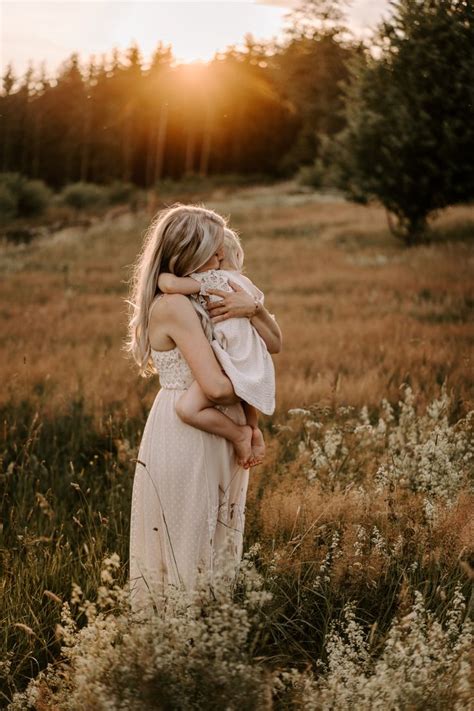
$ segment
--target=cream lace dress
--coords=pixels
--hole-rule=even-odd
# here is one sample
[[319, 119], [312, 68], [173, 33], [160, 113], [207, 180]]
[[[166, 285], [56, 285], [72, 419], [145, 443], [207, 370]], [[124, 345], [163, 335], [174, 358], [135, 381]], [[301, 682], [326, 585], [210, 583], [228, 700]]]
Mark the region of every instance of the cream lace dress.
[[[214, 337], [210, 344], [224, 371], [231, 381], [235, 392], [242, 400], [254, 406], [261, 412], [267, 415], [273, 414], [275, 407], [275, 373], [273, 361], [264, 341], [248, 318], [229, 318], [212, 325]], [[263, 304], [265, 295], [244, 275], [237, 271], [220, 269], [194, 273], [189, 275], [201, 284], [199, 299], [203, 299], [209, 288], [232, 292], [232, 288], [229, 284], [229, 279], [235, 282]], [[209, 294], [208, 298], [212, 301], [222, 300], [219, 295]]]
[[[222, 437], [204, 432], [182, 422], [175, 411], [176, 401], [195, 379], [180, 350], [176, 347], [167, 351], [152, 351], [152, 357], [159, 375], [161, 387], [152, 405], [143, 431], [134, 478], [132, 494], [130, 540], [130, 599], [133, 612], [150, 610], [151, 599], [155, 599], [170, 585], [192, 590], [198, 571], [213, 572], [222, 560], [237, 572], [242, 553], [246, 500], [249, 471], [238, 465], [232, 444]], [[217, 406], [238, 424], [246, 424], [241, 403], [228, 406]]]

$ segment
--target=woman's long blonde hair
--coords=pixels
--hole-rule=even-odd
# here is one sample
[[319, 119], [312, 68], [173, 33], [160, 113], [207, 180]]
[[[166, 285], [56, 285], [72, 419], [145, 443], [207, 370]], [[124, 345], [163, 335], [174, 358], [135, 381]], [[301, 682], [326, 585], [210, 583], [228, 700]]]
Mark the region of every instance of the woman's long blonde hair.
[[[186, 276], [195, 271], [208, 261], [217, 250], [223, 238], [227, 220], [216, 212], [201, 205], [183, 204], [178, 202], [158, 212], [146, 231], [143, 246], [134, 265], [130, 285], [130, 298], [126, 300], [130, 308], [128, 327], [128, 337], [124, 349], [130, 353], [138, 365], [140, 374], [145, 377], [155, 372], [151, 356], [151, 347], [148, 334], [150, 308], [155, 297], [160, 291], [158, 287], [158, 277], [161, 272], [169, 272], [181, 277]], [[192, 303], [200, 316], [206, 335], [210, 328], [208, 315], [194, 298]]]

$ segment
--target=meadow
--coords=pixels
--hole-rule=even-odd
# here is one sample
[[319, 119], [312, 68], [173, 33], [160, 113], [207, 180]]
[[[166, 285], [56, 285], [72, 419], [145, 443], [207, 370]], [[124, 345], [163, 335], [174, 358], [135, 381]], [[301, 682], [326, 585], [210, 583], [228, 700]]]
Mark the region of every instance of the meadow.
[[[283, 332], [283, 350], [274, 357], [277, 379], [277, 410], [261, 420], [267, 443], [266, 462], [252, 470], [248, 495], [245, 545], [248, 579], [235, 599], [211, 606], [204, 617], [193, 606], [180, 634], [160, 620], [152, 632], [125, 633], [124, 621], [101, 623], [80, 600], [102, 600], [107, 621], [122, 605], [118, 587], [126, 582], [131, 488], [136, 454], [145, 419], [159, 386], [157, 378], [141, 379], [124, 355], [127, 280], [151, 214], [146, 211], [106, 217], [88, 229], [69, 229], [24, 246], [1, 245], [0, 269], [2, 528], [0, 536], [1, 588], [1, 691], [5, 704], [48, 664], [57, 665], [65, 639], [73, 651], [66, 676], [52, 677], [28, 697], [19, 695], [12, 708], [218, 708], [307, 708], [462, 709], [468, 704], [472, 637], [473, 501], [474, 422], [472, 348], [474, 206], [449, 208], [433, 220], [431, 242], [407, 249], [389, 233], [384, 210], [378, 204], [356, 205], [335, 194], [304, 191], [290, 182], [166, 198], [200, 201], [224, 214], [241, 234], [247, 275], [264, 291], [267, 308], [276, 315]], [[71, 615], [91, 633], [82, 640], [63, 608], [74, 590]], [[193, 658], [184, 652], [191, 623], [199, 639]]]

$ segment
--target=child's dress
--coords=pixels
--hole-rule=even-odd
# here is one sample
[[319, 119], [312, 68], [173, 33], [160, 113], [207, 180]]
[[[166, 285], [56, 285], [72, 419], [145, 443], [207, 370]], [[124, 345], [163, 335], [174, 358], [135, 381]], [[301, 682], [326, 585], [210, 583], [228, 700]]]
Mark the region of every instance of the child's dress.
[[[234, 317], [212, 324], [213, 338], [211, 345], [224, 371], [231, 381], [236, 395], [265, 414], [272, 414], [275, 409], [275, 374], [273, 361], [262, 338], [248, 318]], [[231, 292], [233, 291], [227, 280], [234, 281], [252, 296], [256, 296], [263, 305], [264, 295], [248, 278], [236, 271], [218, 269], [194, 273], [189, 275], [201, 284], [201, 292], [196, 296], [203, 304], [207, 288]], [[222, 297], [209, 293], [208, 298], [214, 302], [220, 301]]]

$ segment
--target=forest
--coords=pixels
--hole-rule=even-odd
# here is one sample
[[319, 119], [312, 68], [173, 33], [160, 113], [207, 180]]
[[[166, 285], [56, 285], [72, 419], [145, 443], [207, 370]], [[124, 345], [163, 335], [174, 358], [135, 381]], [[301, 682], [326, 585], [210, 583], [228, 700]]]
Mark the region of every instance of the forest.
[[340, 38], [341, 29], [328, 28], [316, 36], [306, 36], [302, 26], [299, 32], [279, 45], [257, 43], [247, 34], [241, 48], [229, 47], [218, 53], [210, 63], [176, 64], [171, 47], [159, 41], [149, 63], [145, 65], [139, 46], [132, 44], [122, 57], [117, 49], [111, 50], [111, 57], [90, 58], [83, 67], [76, 52], [67, 59], [56, 77], [49, 77], [31, 66], [23, 78], [15, 77], [10, 64], [2, 77], [3, 89], [0, 101], [2, 142], [1, 171], [17, 171], [57, 188], [71, 181], [105, 182], [117, 179], [147, 187], [166, 177], [177, 179], [189, 174], [250, 173], [279, 177], [314, 158], [320, 132], [329, 135], [341, 128], [341, 91], [337, 81], [347, 78], [346, 61], [361, 48], [354, 40]]
[[24, 77], [15, 77], [9, 64], [2, 78], [0, 167], [0, 216], [21, 214], [12, 175], [33, 181], [38, 189], [59, 190], [71, 184], [104, 185], [118, 182], [155, 191], [167, 180], [229, 176], [249, 181], [297, 177], [313, 187], [337, 187], [355, 201], [379, 200], [392, 218], [393, 231], [410, 242], [426, 231], [428, 217], [439, 209], [471, 199], [474, 192], [474, 134], [472, 118], [474, 75], [474, 25], [472, 4], [461, 0], [423, 2], [408, 0], [392, 3], [392, 15], [374, 28], [370, 40], [357, 39], [349, 29], [339, 0], [302, 0], [288, 15], [283, 39], [257, 43], [248, 33], [241, 48], [227, 47], [207, 63], [177, 64], [170, 47], [159, 41], [149, 63], [145, 64], [139, 47], [133, 42], [123, 56], [113, 47], [110, 57], [90, 57], [82, 67], [77, 52], [70, 55], [54, 79], [30, 66]]

